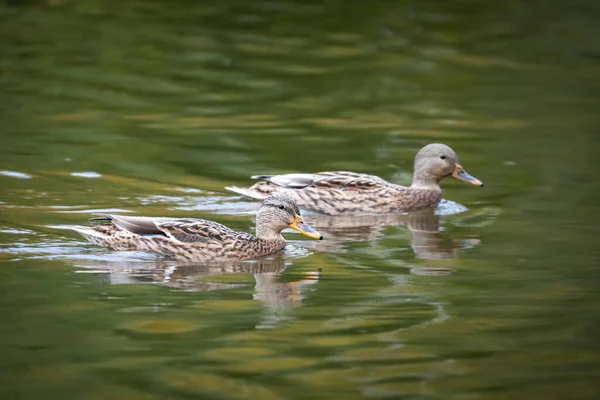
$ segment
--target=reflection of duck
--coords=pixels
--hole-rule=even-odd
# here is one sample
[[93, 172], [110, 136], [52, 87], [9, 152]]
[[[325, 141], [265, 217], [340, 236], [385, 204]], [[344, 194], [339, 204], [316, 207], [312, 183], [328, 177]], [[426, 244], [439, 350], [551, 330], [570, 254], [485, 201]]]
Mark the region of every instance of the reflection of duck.
[[484, 186], [481, 182], [465, 172], [459, 163], [455, 152], [448, 146], [441, 144], [429, 144], [421, 149], [415, 157], [413, 182], [410, 188], [390, 183], [376, 176], [343, 171], [308, 174], [266, 175], [253, 176], [253, 178], [264, 180], [248, 188], [226, 187], [230, 190], [252, 198], [263, 199], [273, 193], [285, 193], [291, 197], [302, 207], [329, 215], [377, 213], [386, 213], [398, 211], [410, 211], [433, 206], [442, 199], [442, 192], [438, 182], [444, 178], [450, 176], [474, 185]]
[[329, 234], [327, 243], [314, 244], [313, 248], [321, 250], [324, 245], [328, 251], [336, 251], [333, 244], [343, 244], [345, 240], [366, 241], [372, 241], [382, 236], [385, 228], [391, 226], [406, 226], [411, 233], [411, 246], [417, 258], [428, 259], [445, 259], [455, 257], [458, 249], [478, 244], [480, 239], [472, 239], [458, 240], [445, 237], [440, 233], [441, 225], [441, 219], [439, 215], [434, 214], [433, 210], [423, 210], [418, 212], [407, 214], [359, 215], [340, 215], [336, 216], [320, 215], [315, 215], [313, 219], [313, 225], [318, 229]]
[[253, 298], [262, 302], [265, 308], [265, 314], [262, 321], [256, 328], [267, 328], [274, 327], [279, 321], [291, 319], [285, 314], [291, 309], [301, 307], [302, 301], [305, 297], [304, 292], [308, 287], [317, 283], [320, 276], [320, 271], [310, 271], [304, 273], [304, 278], [293, 282], [282, 282], [280, 279], [280, 273], [269, 273], [253, 274], [256, 281], [255, 291]]
[[[239, 262], [219, 263], [197, 264], [183, 264], [172, 266], [169, 270], [168, 275], [163, 283], [170, 286], [192, 291], [201, 291], [210, 290], [214, 288], [220, 289], [229, 284], [215, 283], [203, 281], [202, 278], [222, 275], [273, 274], [280, 275], [285, 269], [285, 263], [280, 259], [262, 259], [255, 262]], [[240, 286], [234, 284], [232, 287]]]
[[257, 328], [271, 327], [279, 321], [289, 319], [285, 314], [291, 309], [301, 306], [306, 288], [317, 283], [320, 276], [320, 271], [307, 271], [302, 279], [291, 282], [282, 281], [281, 276], [288, 264], [283, 259], [278, 257], [273, 259], [265, 259], [249, 262], [207, 263], [199, 264], [173, 264], [160, 259], [150, 264], [145, 264], [136, 263], [130, 266], [115, 267], [111, 262], [100, 266], [98, 262], [88, 265], [79, 266], [109, 273], [107, 277], [110, 283], [115, 284], [156, 283], [188, 291], [208, 291], [238, 288], [248, 286], [244, 283], [211, 282], [207, 278], [223, 275], [245, 275], [252, 274], [256, 282], [253, 298], [263, 303], [265, 312]]
[[71, 228], [81, 234], [92, 243], [118, 250], [140, 250], [154, 252], [171, 259], [201, 262], [220, 260], [242, 260], [262, 257], [282, 250], [287, 243], [281, 234], [282, 230], [289, 227], [313, 238], [322, 239], [322, 236], [303, 221], [298, 208], [294, 201], [282, 195], [273, 195], [265, 199], [257, 214], [256, 221], [256, 237], [244, 232], [237, 232], [216, 222], [198, 219], [180, 219], [124, 216], [106, 214], [93, 219], [110, 221], [94, 227], [73, 226]]
[[257, 327], [262, 328], [271, 327], [279, 321], [289, 319], [285, 314], [290, 309], [300, 307], [302, 301], [305, 296], [303, 292], [308, 285], [312, 285], [318, 282], [320, 272], [308, 272], [304, 274], [304, 278], [297, 281], [289, 282], [281, 281], [281, 275], [286, 267], [286, 263], [281, 259], [273, 259], [247, 263], [237, 262], [239, 263], [204, 265], [179, 265], [170, 272], [167, 285], [191, 291], [215, 290], [239, 287], [244, 285], [237, 284], [208, 282], [203, 282], [201, 278], [226, 274], [253, 274], [256, 283], [253, 299], [261, 301], [264, 305], [266, 312], [261, 323]]

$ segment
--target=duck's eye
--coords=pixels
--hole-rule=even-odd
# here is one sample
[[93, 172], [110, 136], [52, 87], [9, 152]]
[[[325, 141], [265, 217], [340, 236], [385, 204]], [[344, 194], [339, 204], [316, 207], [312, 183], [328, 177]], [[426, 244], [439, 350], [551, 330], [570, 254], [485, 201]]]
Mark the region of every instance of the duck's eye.
[[443, 155], [443, 154], [439, 156], [441, 158], [439, 159], [445, 160], [446, 159], [446, 155]]
[[283, 205], [279, 205], [278, 208], [282, 210], [286, 209], [285, 208], [285, 206]]

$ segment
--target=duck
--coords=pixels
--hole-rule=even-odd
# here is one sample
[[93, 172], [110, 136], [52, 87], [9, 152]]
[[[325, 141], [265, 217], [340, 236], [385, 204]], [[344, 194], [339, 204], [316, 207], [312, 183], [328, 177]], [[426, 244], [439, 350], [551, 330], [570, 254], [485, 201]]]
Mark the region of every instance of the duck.
[[155, 253], [167, 259], [194, 262], [230, 261], [235, 260], [240, 261], [264, 257], [282, 250], [287, 244], [281, 233], [284, 229], [291, 228], [311, 238], [322, 240], [323, 236], [304, 221], [297, 205], [292, 199], [280, 194], [273, 194], [264, 199], [256, 215], [256, 236], [243, 232], [236, 231], [216, 222], [202, 219], [128, 216], [109, 214], [95, 214], [91, 220], [105, 221], [93, 227], [83, 226], [67, 226], [80, 234], [91, 243], [119, 251], [134, 250]]
[[442, 179], [451, 177], [473, 185], [483, 187], [483, 183], [467, 173], [459, 163], [457, 155], [449, 146], [439, 143], [431, 143], [420, 149], [415, 156], [412, 186], [407, 187], [391, 183], [377, 176], [345, 171], [332, 171], [313, 173], [298, 173], [278, 175], [255, 175], [250, 178], [261, 180], [249, 188], [233, 186], [226, 187], [227, 190], [255, 199], [262, 199], [275, 193], [280, 193], [290, 197], [302, 208], [328, 215], [409, 212], [436, 206], [442, 198], [442, 191], [439, 184]]

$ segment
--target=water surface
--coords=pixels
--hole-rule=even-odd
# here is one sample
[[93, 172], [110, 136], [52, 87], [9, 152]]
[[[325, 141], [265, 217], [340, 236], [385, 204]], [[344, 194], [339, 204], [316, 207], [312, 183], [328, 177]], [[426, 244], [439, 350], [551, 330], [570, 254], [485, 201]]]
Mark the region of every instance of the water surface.
[[[2, 121], [0, 155], [0, 298], [0, 392], [3, 398], [174, 398], [277, 399], [324, 398], [597, 399], [600, 372], [598, 198], [600, 8], [595, 2], [431, 2], [161, 1], [53, 0], [4, 3], [0, 8], [0, 100]], [[333, 218], [307, 213], [305, 219], [327, 236], [319, 243], [286, 231], [290, 244], [283, 253], [259, 261], [221, 265], [178, 265], [148, 254], [111, 252], [91, 245], [62, 226], [85, 223], [91, 211], [208, 218], [240, 230], [253, 231], [256, 204], [224, 190], [225, 186], [250, 184], [249, 175], [342, 169], [370, 173], [400, 184], [410, 184], [412, 160], [418, 148], [430, 142], [443, 142], [456, 149], [463, 167], [487, 184], [482, 190], [456, 181], [442, 183], [447, 201], [433, 213]]]

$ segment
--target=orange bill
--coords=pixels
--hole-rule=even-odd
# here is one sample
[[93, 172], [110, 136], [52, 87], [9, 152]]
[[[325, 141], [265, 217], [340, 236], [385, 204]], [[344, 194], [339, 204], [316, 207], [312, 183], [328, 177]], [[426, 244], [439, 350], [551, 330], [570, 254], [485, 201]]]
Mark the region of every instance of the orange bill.
[[470, 175], [464, 170], [460, 164], [456, 164], [456, 166], [452, 174], [452, 177], [470, 184], [483, 187], [484, 186], [482, 182]]
[[288, 226], [291, 228], [298, 231], [303, 234], [311, 238], [322, 240], [323, 236], [309, 225], [305, 223], [300, 215], [296, 215], [294, 221]]

